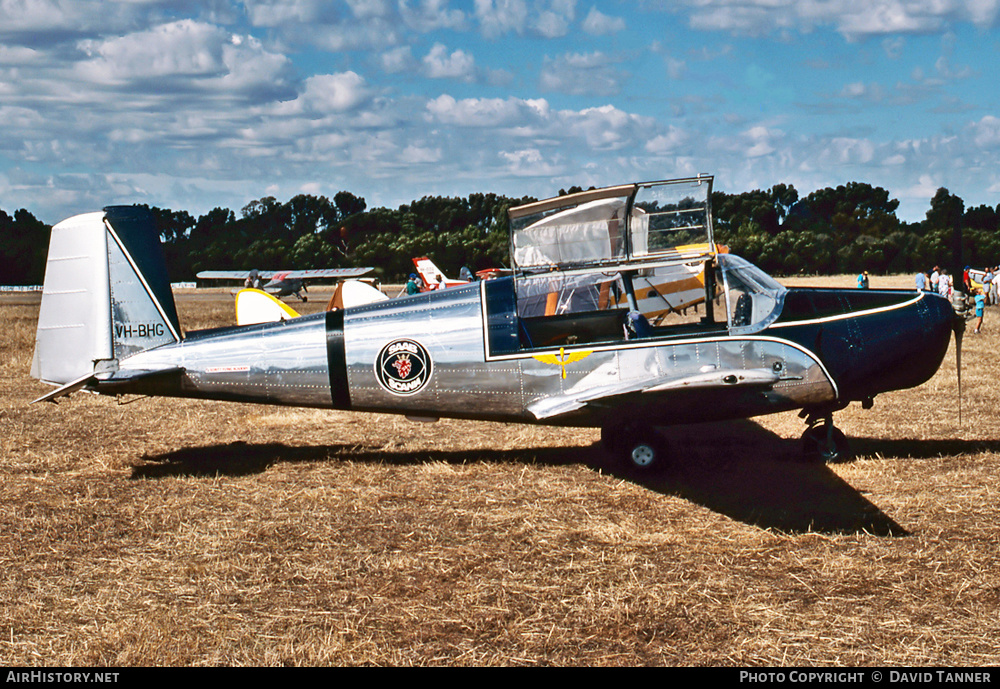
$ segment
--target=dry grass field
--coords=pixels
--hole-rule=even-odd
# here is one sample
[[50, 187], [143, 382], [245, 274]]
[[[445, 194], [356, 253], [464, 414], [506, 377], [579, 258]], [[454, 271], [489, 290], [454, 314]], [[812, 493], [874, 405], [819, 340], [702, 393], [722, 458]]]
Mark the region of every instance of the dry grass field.
[[[958, 422], [953, 348], [937, 376], [920, 388], [880, 396], [870, 411], [854, 405], [836, 416], [859, 458], [830, 467], [796, 462], [803, 423], [793, 414], [671, 431], [672, 445], [685, 461], [642, 482], [614, 473], [599, 448], [597, 431], [450, 421], [422, 425], [397, 417], [170, 399], [121, 400], [78, 394], [56, 405], [27, 405], [48, 388], [29, 378], [38, 296], [2, 295], [0, 299], [0, 664], [7, 665], [696, 665], [997, 665], [1000, 659], [1000, 308], [988, 310], [985, 334], [965, 336], [963, 423]], [[182, 325], [192, 330], [232, 322], [232, 298], [219, 291], [177, 296]], [[874, 278], [873, 286], [909, 286], [909, 278]], [[850, 276], [795, 283], [853, 284]]]

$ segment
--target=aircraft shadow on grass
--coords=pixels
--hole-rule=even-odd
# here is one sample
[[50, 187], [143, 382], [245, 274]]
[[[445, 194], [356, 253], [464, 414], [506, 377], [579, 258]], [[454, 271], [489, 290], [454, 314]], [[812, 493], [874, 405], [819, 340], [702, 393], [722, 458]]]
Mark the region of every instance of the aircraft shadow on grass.
[[[649, 474], [619, 471], [598, 443], [582, 447], [574, 446], [531, 448], [516, 450], [395, 450], [369, 445], [343, 444], [299, 447], [278, 443], [257, 444], [237, 443], [184, 449], [143, 458], [144, 463], [133, 470], [133, 478], [184, 476], [248, 475], [258, 473], [279, 462], [320, 462], [344, 460], [362, 463], [408, 465], [436, 462], [459, 464], [474, 462], [507, 463], [518, 462], [556, 466], [582, 463], [661, 494], [677, 496], [744, 523], [785, 532], [864, 533], [885, 536], [906, 536], [909, 532], [823, 463], [801, 463], [799, 440], [783, 438], [750, 421], [672, 427], [666, 435], [676, 461], [669, 467]], [[999, 441], [931, 440], [893, 440], [862, 438], [852, 442], [859, 455], [904, 457], [914, 460], [985, 451], [1000, 452]]]

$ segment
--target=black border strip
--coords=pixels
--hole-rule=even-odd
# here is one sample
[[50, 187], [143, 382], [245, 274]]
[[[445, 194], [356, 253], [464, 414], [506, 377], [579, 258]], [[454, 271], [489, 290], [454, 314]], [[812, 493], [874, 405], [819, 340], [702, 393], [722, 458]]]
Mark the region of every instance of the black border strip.
[[344, 337], [344, 311], [338, 309], [326, 312], [326, 329], [328, 360], [328, 366], [332, 406], [338, 409], [350, 409], [351, 405], [346, 362], [346, 353]]

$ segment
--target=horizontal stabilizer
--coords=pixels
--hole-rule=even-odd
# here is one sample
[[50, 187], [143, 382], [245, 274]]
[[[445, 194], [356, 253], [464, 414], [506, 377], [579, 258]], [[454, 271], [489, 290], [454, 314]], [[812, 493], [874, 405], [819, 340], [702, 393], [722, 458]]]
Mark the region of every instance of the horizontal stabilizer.
[[106, 373], [100, 374], [90, 373], [63, 385], [32, 401], [32, 404], [45, 401], [54, 401], [59, 398], [67, 396], [83, 388], [89, 388], [107, 394], [117, 394], [143, 392], [142, 387], [154, 381], [178, 375], [184, 372], [185, 368], [177, 366], [172, 366], [165, 368], [150, 370], [127, 369], [117, 371], [108, 377]]
[[117, 371], [111, 376], [107, 378], [99, 378], [97, 386], [98, 391], [105, 394], [165, 394], [161, 388], [163, 383], [177, 379], [185, 372], [185, 368], [180, 366], [169, 366], [164, 368], [154, 369], [124, 369]]
[[67, 396], [84, 387], [95, 379], [94, 373], [89, 373], [77, 379], [58, 387], [46, 394], [32, 401], [31, 404], [46, 401], [50, 401], [54, 403], [57, 398]]

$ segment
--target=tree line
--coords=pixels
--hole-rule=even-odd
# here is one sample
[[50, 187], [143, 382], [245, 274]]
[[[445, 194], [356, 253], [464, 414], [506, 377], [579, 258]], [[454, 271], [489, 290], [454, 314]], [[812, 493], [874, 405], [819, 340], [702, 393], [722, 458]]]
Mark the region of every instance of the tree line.
[[[462, 265], [474, 270], [508, 265], [509, 244], [507, 210], [512, 207], [537, 200], [532, 197], [515, 198], [479, 192], [465, 197], [425, 197], [394, 209], [368, 208], [364, 199], [342, 190], [331, 198], [301, 194], [283, 203], [269, 196], [250, 202], [238, 213], [218, 207], [197, 218], [185, 211], [149, 207], [159, 228], [170, 275], [176, 281], [191, 281], [200, 270], [290, 269], [372, 266], [384, 281], [401, 281], [412, 269], [411, 257], [427, 255], [446, 271], [457, 274]], [[1000, 206], [966, 208], [963, 200], [941, 187], [932, 199], [924, 220], [914, 223], [901, 222], [895, 214], [899, 204], [884, 188], [854, 182], [834, 188], [819, 189], [801, 198], [793, 186], [784, 184], [737, 194], [714, 191], [712, 200], [716, 240], [773, 275], [916, 272], [940, 264], [956, 271], [963, 266], [950, 266], [959, 229], [964, 263], [978, 267], [1000, 263]], [[0, 284], [41, 284], [50, 228], [22, 208], [11, 216], [0, 209]], [[581, 191], [578, 186], [559, 193]]]

